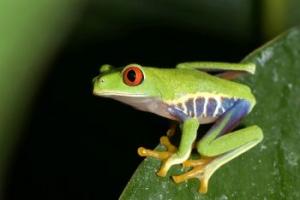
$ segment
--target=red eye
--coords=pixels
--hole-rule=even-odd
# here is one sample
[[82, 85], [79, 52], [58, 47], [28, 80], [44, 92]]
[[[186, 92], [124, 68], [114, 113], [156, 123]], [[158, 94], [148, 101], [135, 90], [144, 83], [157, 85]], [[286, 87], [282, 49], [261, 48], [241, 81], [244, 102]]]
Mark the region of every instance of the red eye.
[[126, 85], [131, 86], [136, 86], [142, 83], [144, 76], [142, 70], [138, 67], [134, 66], [130, 66], [126, 68], [123, 73], [123, 81]]

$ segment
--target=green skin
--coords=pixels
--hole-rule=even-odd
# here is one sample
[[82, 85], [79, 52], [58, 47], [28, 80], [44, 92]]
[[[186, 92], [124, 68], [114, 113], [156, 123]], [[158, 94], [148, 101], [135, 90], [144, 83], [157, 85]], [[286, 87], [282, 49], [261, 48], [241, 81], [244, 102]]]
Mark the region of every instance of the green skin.
[[[142, 83], [136, 86], [130, 86], [124, 83], [123, 78], [123, 74], [124, 70], [122, 68], [114, 69], [108, 65], [102, 66], [100, 70], [101, 74], [94, 79], [94, 94], [100, 96], [114, 99], [130, 105], [140, 110], [154, 113], [173, 120], [178, 120], [182, 128], [182, 136], [178, 150], [163, 163], [158, 175], [165, 176], [171, 166], [185, 162], [189, 157], [197, 134], [197, 130], [200, 124], [209, 123], [219, 121], [212, 131], [197, 142], [196, 148], [201, 156], [210, 157], [216, 157], [213, 161], [206, 165], [204, 170], [198, 177], [204, 186], [207, 185], [210, 176], [221, 166], [256, 145], [264, 138], [261, 130], [258, 126], [253, 126], [236, 131], [221, 135], [222, 129], [230, 122], [232, 116], [236, 115], [235, 112], [228, 110], [224, 118], [216, 117], [188, 117], [183, 120], [179, 120], [170, 114], [166, 107], [173, 103], [185, 103], [187, 99], [192, 98], [211, 96], [216, 97], [224, 96], [230, 98], [240, 99], [250, 104], [247, 114], [250, 112], [256, 103], [255, 98], [247, 86], [229, 80], [242, 73], [249, 73], [253, 74], [255, 70], [255, 64], [212, 63], [208, 62], [179, 63], [174, 69], [166, 69], [149, 67], [145, 67], [135, 64], [127, 65], [130, 66], [136, 66], [142, 70], [144, 77]], [[223, 71], [219, 75], [215, 76], [209, 74], [204, 71]]]

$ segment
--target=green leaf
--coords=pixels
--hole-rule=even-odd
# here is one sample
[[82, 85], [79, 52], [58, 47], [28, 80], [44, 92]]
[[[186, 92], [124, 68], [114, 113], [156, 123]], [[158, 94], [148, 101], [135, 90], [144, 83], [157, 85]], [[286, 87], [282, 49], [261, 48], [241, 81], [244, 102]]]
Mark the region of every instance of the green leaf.
[[182, 173], [182, 169], [178, 166], [173, 167], [171, 171], [167, 177], [163, 178], [156, 176], [156, 172], [160, 165], [160, 161], [150, 158], [145, 159], [140, 165], [129, 182], [119, 199], [151, 199], [155, 200], [160, 199], [170, 199], [174, 200], [189, 199], [300, 199], [300, 144], [300, 76], [300, 27], [289, 30], [287, 33], [281, 35], [249, 55], [242, 62], [254, 62], [257, 66], [256, 75], [244, 77], [238, 80], [250, 86], [257, 99], [257, 104], [252, 112], [246, 118], [243, 122], [245, 126], [256, 124], [260, 126], [264, 132], [264, 139], [262, 143], [217, 170], [210, 180], [208, 193], [203, 195], [198, 193], [199, 181], [195, 179], [179, 184], [175, 184], [171, 179], [169, 175], [174, 174]]

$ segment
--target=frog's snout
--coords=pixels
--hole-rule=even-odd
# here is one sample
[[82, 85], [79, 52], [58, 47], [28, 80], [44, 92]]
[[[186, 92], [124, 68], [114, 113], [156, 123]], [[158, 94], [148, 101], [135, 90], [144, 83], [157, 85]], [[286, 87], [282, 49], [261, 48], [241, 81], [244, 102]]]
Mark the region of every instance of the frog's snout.
[[99, 76], [97, 76], [93, 78], [92, 81], [92, 82], [94, 85], [98, 83], [103, 83], [104, 81], [104, 79]]
[[93, 93], [96, 94], [103, 89], [104, 85], [103, 86], [104, 80], [103, 76], [97, 76], [92, 79], [93, 89]]

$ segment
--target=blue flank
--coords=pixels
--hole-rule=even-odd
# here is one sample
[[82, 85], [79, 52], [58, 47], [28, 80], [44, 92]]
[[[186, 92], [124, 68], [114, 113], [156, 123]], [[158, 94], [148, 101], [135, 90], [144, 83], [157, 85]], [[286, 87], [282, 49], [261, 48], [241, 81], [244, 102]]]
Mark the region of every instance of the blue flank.
[[[236, 100], [233, 98], [222, 97], [221, 100], [221, 106], [218, 108], [218, 103], [216, 99], [212, 97], [210, 97], [207, 99], [203, 97], [199, 97], [195, 99], [195, 106], [194, 103], [194, 99], [192, 98], [188, 99], [184, 104], [182, 103], [174, 104], [169, 106], [168, 111], [170, 114], [176, 118], [181, 121], [185, 121], [188, 118], [196, 117], [201, 119], [201, 117], [219, 117], [227, 111], [229, 110], [241, 100]], [[205, 103], [206, 99], [209, 102], [206, 103], [206, 113], [204, 113], [204, 107]], [[218, 110], [214, 116], [214, 114], [217, 108], [219, 109]], [[186, 113], [184, 110], [184, 105], [186, 108]], [[193, 107], [196, 106], [196, 108]]]
[[211, 117], [213, 117], [215, 111], [217, 107], [217, 101], [213, 98], [209, 98], [208, 101], [206, 109], [206, 116]]
[[204, 97], [200, 97], [196, 99], [196, 116], [198, 117], [202, 114], [203, 114], [204, 109], [205, 99]]
[[237, 126], [243, 117], [247, 115], [249, 111], [250, 105], [250, 104], [248, 101], [244, 100], [237, 100], [235, 104], [223, 115], [222, 115], [210, 129], [207, 133], [206, 135], [208, 135], [214, 132], [214, 129], [219, 128], [219, 126], [223, 126], [222, 129], [218, 135], [221, 135], [229, 132]]
[[222, 106], [225, 111], [229, 109], [230, 108], [235, 104], [236, 100], [235, 100], [232, 98], [222, 98]]
[[192, 97], [191, 99], [188, 99], [185, 104], [185, 105], [187, 109], [187, 115], [191, 117], [194, 117], [195, 116], [194, 109], [194, 105]]
[[183, 110], [180, 109], [174, 105], [168, 107], [168, 111], [170, 114], [171, 115], [175, 117], [176, 118], [181, 121], [185, 121], [188, 117], [183, 111]]

